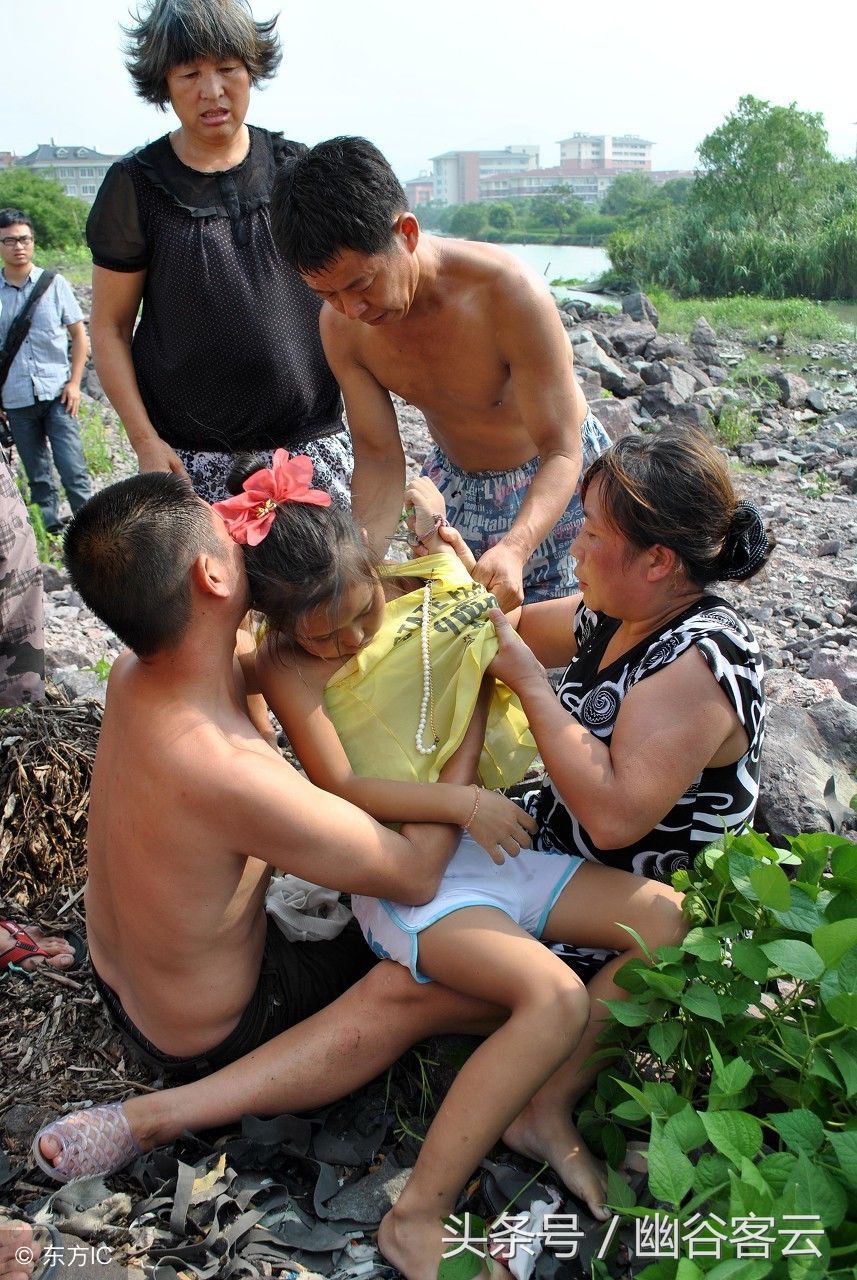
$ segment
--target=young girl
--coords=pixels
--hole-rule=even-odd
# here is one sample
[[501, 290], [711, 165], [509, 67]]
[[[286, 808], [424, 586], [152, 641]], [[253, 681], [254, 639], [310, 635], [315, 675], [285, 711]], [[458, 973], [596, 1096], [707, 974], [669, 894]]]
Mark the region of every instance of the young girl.
[[[509, 1009], [506, 1023], [477, 1048], [456, 1078], [427, 1136], [408, 1184], [379, 1229], [380, 1249], [411, 1280], [435, 1280], [444, 1249], [443, 1218], [450, 1214], [470, 1173], [499, 1138], [528, 1158], [549, 1161], [569, 1190], [583, 1198], [595, 1216], [605, 1218], [603, 1174], [570, 1121], [571, 1109], [596, 1073], [586, 1062], [596, 1047], [603, 999], [622, 998], [612, 976], [629, 957], [643, 954], [622, 925], [630, 926], [651, 948], [676, 942], [684, 933], [678, 893], [631, 874], [529, 849], [531, 824], [517, 806], [481, 787], [457, 788], [430, 781], [465, 730], [473, 710], [489, 717], [488, 744], [504, 744], [518, 760], [510, 770], [494, 745], [479, 766], [501, 780], [518, 771], [530, 750], [507, 691], [492, 696], [491, 715], [478, 692], [482, 674], [497, 648], [487, 616], [494, 599], [471, 579], [437, 532], [443, 520], [442, 499], [429, 480], [410, 486], [416, 541], [431, 554], [402, 566], [374, 566], [351, 519], [310, 488], [311, 463], [277, 451], [272, 472], [249, 467], [238, 496], [214, 506], [245, 551], [253, 607], [264, 613], [268, 627], [256, 661], [262, 689], [313, 782], [353, 801], [382, 821], [445, 819], [462, 827], [462, 839], [433, 902], [417, 907], [354, 896], [351, 905], [372, 948], [407, 966], [419, 981], [436, 980]], [[621, 954], [602, 969], [587, 990], [558, 957], [537, 942], [540, 937], [615, 949]]]

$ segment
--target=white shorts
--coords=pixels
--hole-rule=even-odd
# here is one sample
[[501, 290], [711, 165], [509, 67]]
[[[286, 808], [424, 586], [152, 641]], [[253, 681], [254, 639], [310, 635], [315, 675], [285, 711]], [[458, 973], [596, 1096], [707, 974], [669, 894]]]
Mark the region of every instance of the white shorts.
[[387, 900], [353, 895], [351, 906], [368, 944], [379, 958], [393, 959], [407, 968], [418, 982], [432, 981], [417, 969], [419, 933], [453, 912], [470, 907], [492, 907], [498, 909], [536, 938], [541, 936], [550, 913], [563, 889], [582, 862], [578, 856], [523, 849], [515, 858], [507, 858], [501, 866], [493, 862], [487, 852], [465, 833], [444, 875], [434, 899], [425, 905], [414, 907]]

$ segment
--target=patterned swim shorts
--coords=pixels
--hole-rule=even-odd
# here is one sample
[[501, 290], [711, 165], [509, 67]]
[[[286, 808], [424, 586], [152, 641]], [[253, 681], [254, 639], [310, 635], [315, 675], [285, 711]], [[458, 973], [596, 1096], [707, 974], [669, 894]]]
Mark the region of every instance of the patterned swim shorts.
[[[512, 526], [540, 461], [537, 456], [516, 469], [504, 471], [464, 472], [436, 446], [426, 458], [422, 471], [437, 487], [445, 500], [447, 518], [460, 533], [477, 558], [502, 539]], [[578, 587], [569, 549], [582, 527], [583, 515], [579, 482], [567, 508], [551, 532], [537, 548], [524, 568], [524, 603], [567, 596]], [[581, 425], [582, 455], [581, 477], [588, 467], [611, 443], [606, 432], [590, 410]]]
[[[336, 434], [289, 447], [289, 454], [305, 454], [313, 460], [313, 486], [329, 493], [335, 505], [350, 510], [350, 487], [353, 457], [350, 433], [344, 430]], [[230, 497], [226, 487], [226, 479], [235, 461], [235, 454], [226, 452], [197, 452], [176, 448], [176, 452], [185, 468], [195, 492], [209, 504]], [[273, 451], [254, 450], [270, 467]]]

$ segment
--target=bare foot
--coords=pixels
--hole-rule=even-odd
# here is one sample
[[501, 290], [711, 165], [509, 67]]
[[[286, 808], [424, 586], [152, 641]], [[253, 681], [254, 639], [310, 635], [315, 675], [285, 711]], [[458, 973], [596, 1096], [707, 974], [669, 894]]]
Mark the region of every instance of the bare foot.
[[[381, 1222], [378, 1233], [378, 1245], [385, 1258], [402, 1273], [406, 1280], [437, 1280], [438, 1270], [444, 1257], [454, 1257], [457, 1247], [454, 1233], [435, 1218], [416, 1218], [403, 1213], [394, 1207]], [[511, 1274], [497, 1259], [492, 1259], [489, 1267], [488, 1260], [476, 1275], [494, 1280], [511, 1279]], [[471, 1258], [474, 1250], [487, 1259], [487, 1244], [474, 1240], [469, 1251]]]
[[34, 1264], [41, 1255], [41, 1246], [34, 1241], [33, 1230], [29, 1224], [20, 1221], [8, 1220], [0, 1223], [0, 1280], [31, 1280]]
[[[20, 941], [24, 941], [23, 934], [27, 935], [37, 946], [46, 952], [46, 956], [30, 956], [13, 961], [17, 966], [27, 971], [33, 970], [42, 965], [61, 970], [66, 969], [74, 963], [75, 958], [74, 949], [64, 937], [47, 935], [36, 926], [27, 924], [17, 926]], [[0, 963], [2, 963], [2, 954], [18, 946], [14, 933], [0, 924]]]
[[585, 1204], [594, 1218], [599, 1221], [605, 1221], [611, 1217], [611, 1212], [604, 1204], [607, 1191], [606, 1168], [591, 1153], [570, 1119], [558, 1118], [555, 1113], [539, 1115], [531, 1104], [508, 1128], [503, 1136], [504, 1143], [512, 1150], [532, 1160], [541, 1161], [546, 1160], [570, 1192]]

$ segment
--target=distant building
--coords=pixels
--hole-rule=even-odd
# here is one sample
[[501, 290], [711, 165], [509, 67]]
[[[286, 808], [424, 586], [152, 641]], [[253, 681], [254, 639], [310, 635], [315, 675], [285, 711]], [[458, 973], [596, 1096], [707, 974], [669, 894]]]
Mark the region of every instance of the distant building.
[[53, 141], [49, 144], [39, 144], [35, 151], [21, 157], [12, 157], [12, 165], [33, 169], [57, 180], [68, 195], [78, 197], [91, 205], [109, 167], [119, 156], [102, 154], [93, 148], [78, 146], [56, 146]]
[[596, 171], [631, 172], [651, 170], [651, 150], [654, 143], [633, 135], [595, 135], [576, 133], [569, 138], [560, 141], [560, 164], [567, 172]]
[[548, 168], [538, 168], [522, 173], [488, 175], [480, 182], [480, 200], [506, 200], [543, 194], [551, 188], [560, 186], [572, 191], [573, 195], [587, 205], [594, 206], [599, 204], [617, 176], [616, 172], [592, 171], [584, 173], [568, 172], [564, 165]]
[[532, 145], [517, 145], [498, 150], [466, 151], [451, 151], [432, 158], [434, 181], [434, 198], [445, 204], [462, 204], [477, 201], [482, 198], [480, 194], [480, 183], [484, 178], [496, 174], [518, 174], [537, 167], [539, 160], [539, 147]]
[[405, 181], [403, 185], [410, 209], [430, 203], [434, 198], [434, 180], [432, 176], [423, 171], [418, 177]]

